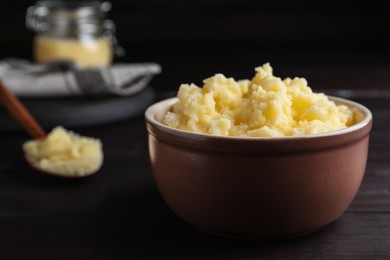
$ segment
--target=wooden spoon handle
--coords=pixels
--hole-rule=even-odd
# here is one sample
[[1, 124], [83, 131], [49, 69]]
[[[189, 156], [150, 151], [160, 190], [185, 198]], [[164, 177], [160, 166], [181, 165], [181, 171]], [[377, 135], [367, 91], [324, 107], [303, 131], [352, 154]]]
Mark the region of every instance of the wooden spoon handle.
[[29, 135], [35, 139], [44, 138], [46, 135], [46, 133], [34, 118], [23, 105], [16, 96], [12, 93], [4, 86], [2, 82], [0, 82], [0, 101], [16, 121], [27, 131]]

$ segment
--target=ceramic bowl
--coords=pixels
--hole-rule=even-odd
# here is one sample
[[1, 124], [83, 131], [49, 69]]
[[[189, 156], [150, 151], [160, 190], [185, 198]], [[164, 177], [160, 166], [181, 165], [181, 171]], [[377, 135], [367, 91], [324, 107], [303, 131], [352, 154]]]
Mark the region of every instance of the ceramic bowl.
[[171, 128], [160, 123], [165, 114], [178, 99], [174, 98], [161, 101], [149, 107], [145, 114], [152, 170], [160, 193], [172, 211], [184, 220], [207, 232], [229, 237], [256, 239], [280, 239], [298, 236], [312, 232], [337, 219], [346, 211], [357, 193], [365, 171], [368, 151], [369, 135], [372, 125], [372, 115], [368, 109], [357, 103], [340, 98], [330, 97], [335, 102], [346, 105], [358, 111], [362, 119], [354, 125], [341, 130], [320, 134], [297, 137], [267, 138], [239, 137], [224, 137], [193, 133]]

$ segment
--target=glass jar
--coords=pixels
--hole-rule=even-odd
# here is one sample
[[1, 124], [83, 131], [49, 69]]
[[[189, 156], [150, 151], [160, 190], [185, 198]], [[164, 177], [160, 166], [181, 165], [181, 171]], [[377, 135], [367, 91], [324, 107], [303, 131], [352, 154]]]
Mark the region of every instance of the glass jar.
[[124, 50], [118, 46], [115, 34], [115, 24], [110, 20], [105, 20], [105, 15], [111, 8], [110, 2], [90, 1], [78, 1], [42, 0], [27, 9], [26, 24], [27, 28], [33, 30], [36, 34], [33, 45], [34, 58], [38, 62], [46, 62], [56, 60], [71, 60], [81, 68], [109, 66], [112, 62], [114, 50], [119, 55], [124, 55]]

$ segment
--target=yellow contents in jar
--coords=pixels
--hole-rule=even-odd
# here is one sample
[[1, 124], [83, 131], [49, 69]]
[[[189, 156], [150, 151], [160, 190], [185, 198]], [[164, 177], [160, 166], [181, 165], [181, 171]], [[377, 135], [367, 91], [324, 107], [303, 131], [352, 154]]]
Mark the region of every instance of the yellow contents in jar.
[[38, 62], [46, 62], [56, 60], [72, 60], [81, 68], [96, 67], [104, 67], [110, 65], [112, 60], [112, 47], [108, 40], [104, 38], [82, 38], [78, 39], [58, 38], [43, 36], [36, 36], [34, 44], [34, 50], [35, 60]]
[[354, 123], [354, 114], [346, 105], [338, 105], [322, 93], [314, 93], [304, 78], [290, 78], [282, 79], [273, 75], [273, 68], [268, 63], [256, 69], [256, 73], [252, 80], [244, 80], [236, 81], [232, 78], [226, 78], [223, 74], [218, 74], [205, 80], [202, 89], [193, 84], [181, 84], [178, 93], [178, 101], [164, 117], [163, 123], [171, 127], [193, 132], [222, 136], [276, 137], [309, 135], [333, 131], [345, 128]]
[[62, 127], [55, 127], [48, 135], [45, 139], [39, 140], [32, 140], [27, 142], [23, 145], [23, 149], [26, 154], [27, 160], [36, 168], [48, 173], [69, 177], [80, 177], [90, 175], [96, 172], [101, 167], [103, 160], [102, 144], [98, 139], [83, 137], [70, 131], [68, 131]]

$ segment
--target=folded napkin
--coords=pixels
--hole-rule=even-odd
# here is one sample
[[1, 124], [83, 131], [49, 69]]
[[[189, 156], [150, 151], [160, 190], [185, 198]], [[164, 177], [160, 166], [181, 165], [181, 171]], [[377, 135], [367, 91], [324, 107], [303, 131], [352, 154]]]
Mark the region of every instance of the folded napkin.
[[0, 80], [15, 94], [22, 97], [49, 97], [72, 96], [81, 96], [111, 94], [125, 96], [134, 94], [145, 88], [153, 77], [161, 72], [161, 68], [158, 64], [152, 63], [118, 64], [114, 64], [110, 67], [104, 68], [78, 69], [72, 62], [64, 61], [60, 61], [38, 64], [18, 59], [8, 59], [0, 62]]

